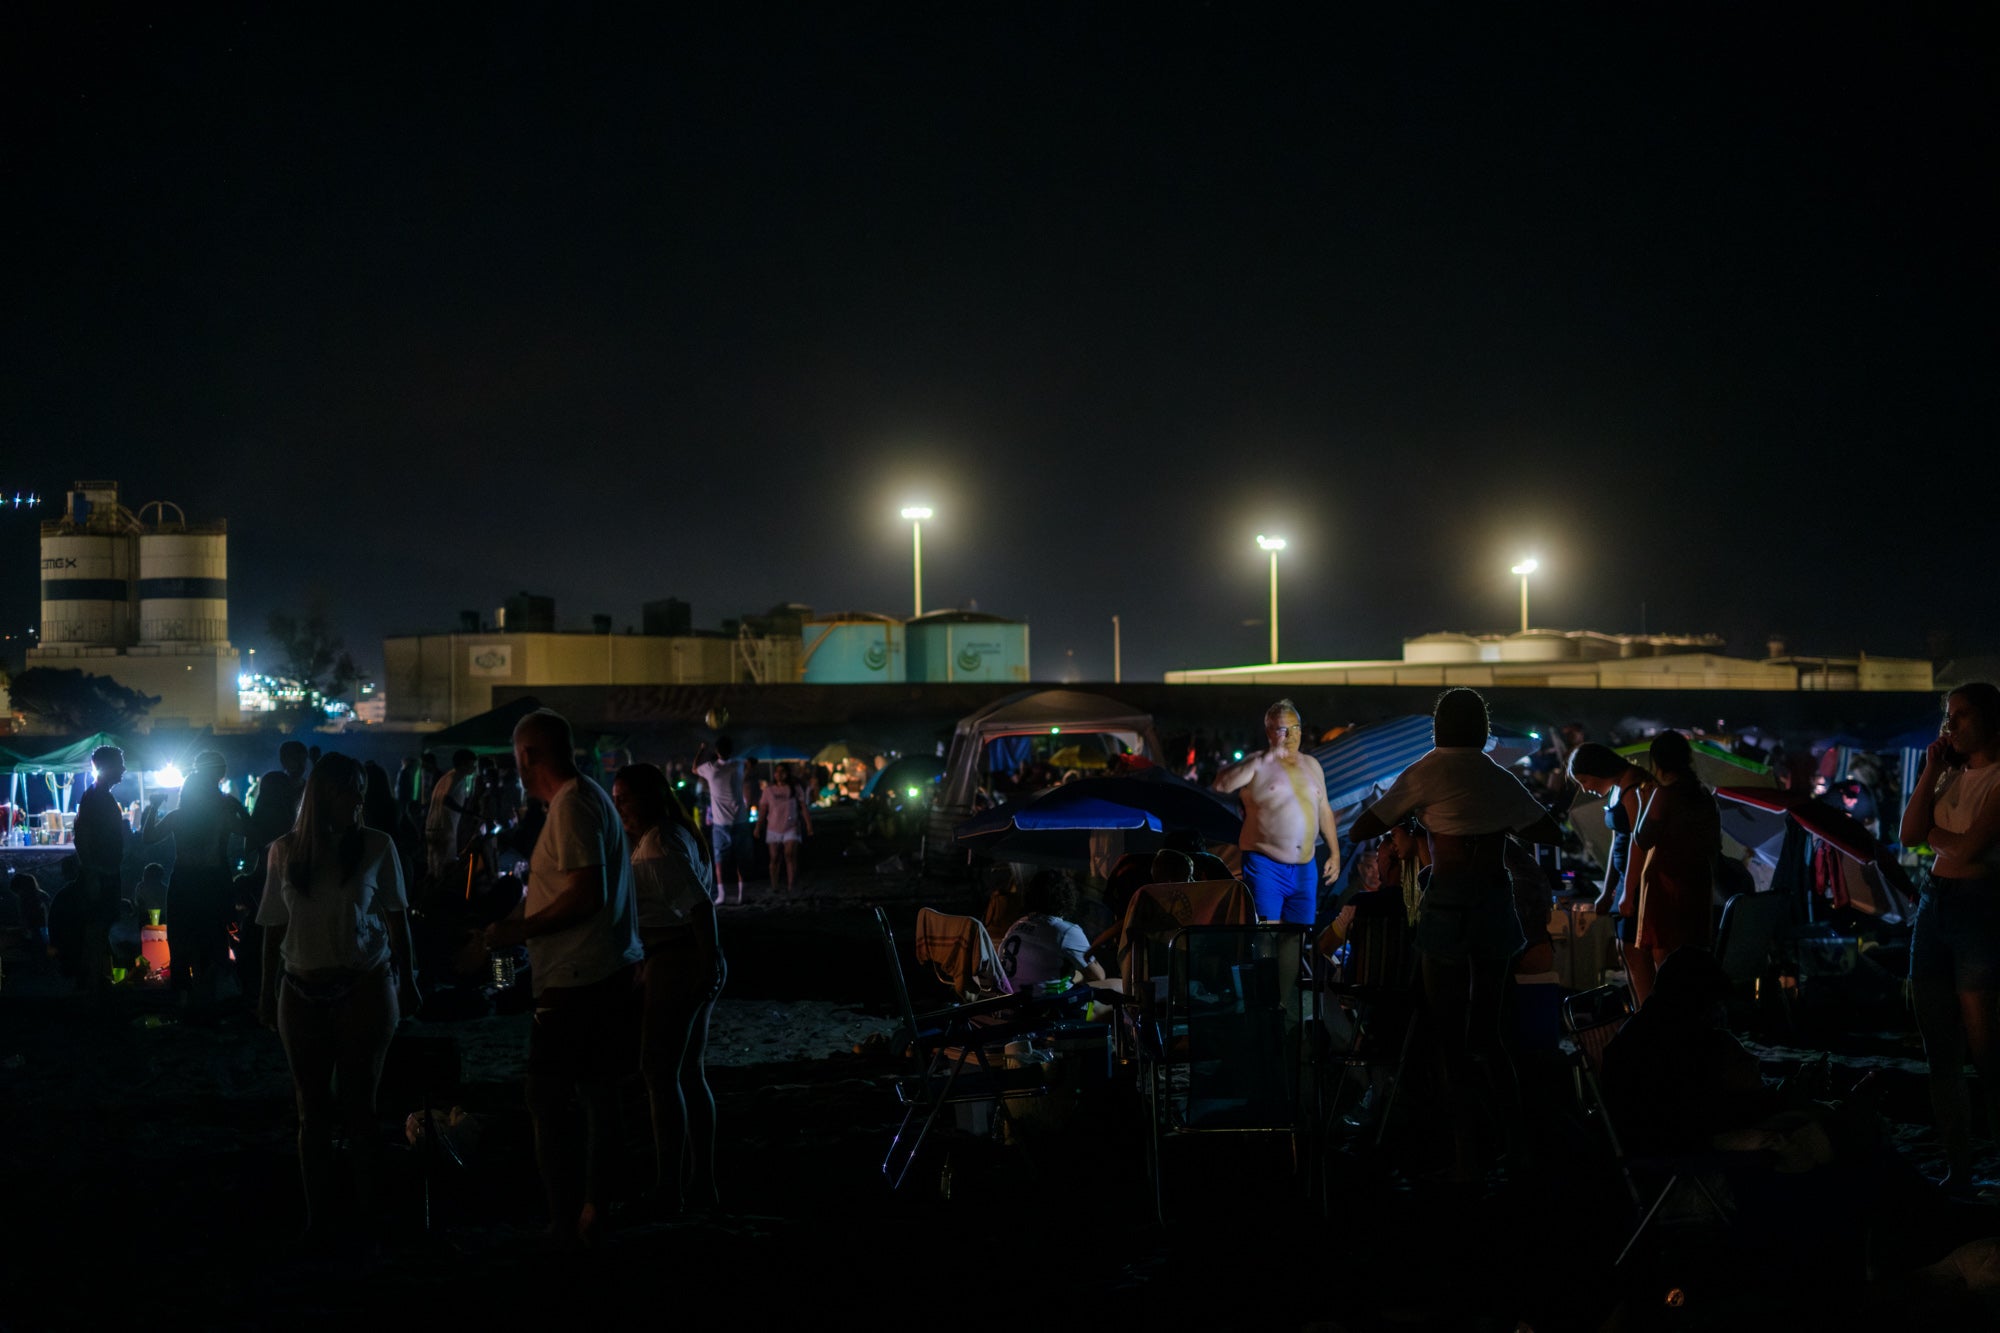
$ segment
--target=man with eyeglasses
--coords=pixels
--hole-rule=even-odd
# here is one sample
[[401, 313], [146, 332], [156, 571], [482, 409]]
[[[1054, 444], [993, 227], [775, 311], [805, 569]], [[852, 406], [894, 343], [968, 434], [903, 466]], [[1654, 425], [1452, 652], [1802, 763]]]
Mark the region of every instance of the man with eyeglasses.
[[[1300, 753], [1302, 726], [1298, 711], [1289, 699], [1282, 699], [1267, 709], [1264, 720], [1269, 747], [1221, 770], [1212, 786], [1218, 793], [1240, 792], [1245, 814], [1239, 844], [1242, 855], [1242, 877], [1252, 894], [1260, 918], [1310, 926], [1316, 917], [1319, 883], [1331, 884], [1341, 872], [1335, 816], [1327, 801], [1324, 776], [1317, 761]], [[1323, 835], [1328, 851], [1323, 874], [1315, 881], [1315, 842]]]

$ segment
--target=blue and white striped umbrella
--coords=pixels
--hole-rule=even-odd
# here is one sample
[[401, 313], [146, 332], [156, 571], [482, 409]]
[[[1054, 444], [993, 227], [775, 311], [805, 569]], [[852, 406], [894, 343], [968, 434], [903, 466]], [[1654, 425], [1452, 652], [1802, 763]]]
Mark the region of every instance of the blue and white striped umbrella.
[[1427, 715], [1411, 715], [1353, 729], [1308, 752], [1320, 763], [1325, 776], [1329, 805], [1337, 811], [1353, 806], [1390, 785], [1409, 766], [1433, 748], [1432, 718]]

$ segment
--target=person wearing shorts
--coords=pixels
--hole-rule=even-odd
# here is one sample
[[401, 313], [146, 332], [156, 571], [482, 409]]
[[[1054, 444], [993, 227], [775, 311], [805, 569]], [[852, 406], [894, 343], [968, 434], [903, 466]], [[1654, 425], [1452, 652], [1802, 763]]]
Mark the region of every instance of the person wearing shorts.
[[[1262, 919], [1310, 926], [1316, 920], [1319, 883], [1330, 885], [1340, 876], [1339, 843], [1334, 813], [1328, 805], [1324, 774], [1317, 760], [1300, 752], [1303, 729], [1297, 707], [1283, 698], [1266, 710], [1264, 725], [1269, 747], [1221, 770], [1212, 787], [1219, 793], [1240, 793], [1245, 815], [1238, 844], [1242, 852], [1242, 875]], [[1315, 875], [1315, 850], [1322, 837], [1328, 850], [1323, 871]]]
[[793, 890], [797, 888], [799, 857], [803, 836], [812, 833], [810, 811], [803, 789], [795, 782], [790, 764], [780, 764], [773, 780], [764, 785], [758, 806], [760, 826], [771, 853], [771, 880], [773, 889]]

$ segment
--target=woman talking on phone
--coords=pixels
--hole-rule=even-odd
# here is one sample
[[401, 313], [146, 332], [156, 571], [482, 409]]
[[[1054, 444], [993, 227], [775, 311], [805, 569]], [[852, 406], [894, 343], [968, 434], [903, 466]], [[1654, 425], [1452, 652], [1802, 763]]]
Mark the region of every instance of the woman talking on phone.
[[2000, 1128], [2000, 762], [2000, 689], [1985, 682], [1965, 685], [1948, 694], [1940, 737], [1930, 745], [1900, 828], [1904, 845], [1929, 845], [1937, 854], [1922, 888], [1910, 949], [1911, 980], [1918, 1023], [1925, 1048], [1934, 1118], [1949, 1164], [1947, 1183], [1965, 1183], [1971, 1168], [1970, 1106], [1962, 1069], [1969, 1049], [1988, 1108], [1988, 1124]]

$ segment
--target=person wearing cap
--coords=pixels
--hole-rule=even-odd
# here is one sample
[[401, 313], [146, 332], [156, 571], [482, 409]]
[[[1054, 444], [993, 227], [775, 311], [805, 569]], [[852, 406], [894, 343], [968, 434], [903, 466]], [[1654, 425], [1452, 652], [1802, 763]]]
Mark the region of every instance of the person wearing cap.
[[112, 790], [125, 777], [125, 755], [119, 747], [107, 745], [98, 747], [92, 754], [93, 783], [79, 799], [72, 832], [82, 873], [75, 887], [84, 900], [84, 949], [82, 978], [86, 989], [97, 995], [107, 992], [111, 982], [109, 932], [117, 917], [122, 894], [122, 865], [129, 834], [125, 816]]
[[183, 1006], [214, 1003], [220, 975], [227, 964], [232, 878], [235, 867], [232, 839], [252, 836], [252, 824], [243, 804], [220, 789], [227, 765], [222, 755], [210, 749], [197, 755], [175, 811], [160, 815], [161, 794], [150, 797], [140, 833], [147, 844], [174, 839], [173, 869], [168, 898], [169, 974]]

